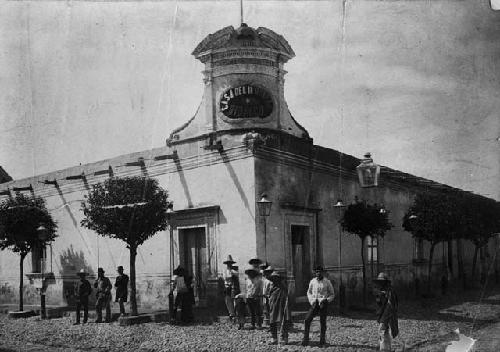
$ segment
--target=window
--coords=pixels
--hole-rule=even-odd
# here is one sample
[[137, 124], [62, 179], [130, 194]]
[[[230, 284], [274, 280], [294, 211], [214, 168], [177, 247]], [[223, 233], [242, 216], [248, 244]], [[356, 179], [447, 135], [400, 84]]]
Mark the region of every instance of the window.
[[41, 273], [42, 271], [42, 267], [44, 272], [47, 272], [46, 264], [47, 260], [47, 252], [45, 246], [39, 246], [34, 248], [33, 248], [31, 253], [32, 257], [32, 272], [35, 273]]
[[368, 262], [377, 262], [378, 260], [378, 238], [369, 236], [367, 238], [367, 249], [368, 253], [367, 258], [368, 258]]

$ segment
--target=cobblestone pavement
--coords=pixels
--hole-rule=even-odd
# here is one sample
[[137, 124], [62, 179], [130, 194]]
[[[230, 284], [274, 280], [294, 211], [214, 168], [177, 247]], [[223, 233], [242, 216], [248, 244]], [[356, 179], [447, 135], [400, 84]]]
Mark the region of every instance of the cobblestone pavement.
[[[304, 324], [295, 323], [287, 346], [269, 346], [270, 334], [265, 330], [237, 330], [235, 326], [228, 323], [218, 323], [202, 325], [175, 326], [164, 323], [150, 323], [126, 327], [121, 327], [117, 323], [105, 324], [90, 323], [73, 327], [70, 317], [42, 321], [37, 317], [15, 320], [8, 319], [5, 315], [0, 315], [0, 351], [129, 351], [139, 352], [160, 351], [300, 351], [334, 351], [361, 352], [377, 350], [377, 325], [370, 313], [350, 312], [349, 316], [333, 316], [328, 318], [327, 347], [320, 349], [317, 345], [319, 338], [319, 323], [316, 318], [311, 329], [311, 346], [304, 348], [300, 346]], [[410, 303], [402, 301], [400, 312], [400, 335], [394, 342], [395, 351], [444, 351], [451, 340], [459, 338], [454, 330], [458, 328], [466, 335], [478, 339], [478, 351], [500, 351], [500, 342], [494, 337], [499, 336], [500, 324], [500, 296], [490, 296], [478, 303], [473, 297], [477, 294], [469, 293], [472, 299], [461, 303], [449, 297]]]

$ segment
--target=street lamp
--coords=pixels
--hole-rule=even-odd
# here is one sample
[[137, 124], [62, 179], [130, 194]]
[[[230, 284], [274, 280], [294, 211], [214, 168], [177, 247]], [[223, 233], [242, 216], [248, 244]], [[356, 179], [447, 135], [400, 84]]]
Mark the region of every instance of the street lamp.
[[373, 187], [378, 186], [378, 179], [380, 172], [380, 166], [374, 163], [370, 153], [366, 153], [360, 164], [356, 168], [358, 175], [359, 180], [361, 187]]
[[41, 223], [40, 226], [36, 229], [38, 237], [40, 241], [40, 245], [42, 246], [41, 271], [41, 282], [42, 282], [40, 290], [41, 312], [40, 311], [41, 319], [45, 319], [46, 317], [45, 291], [44, 279], [45, 261], [45, 251], [44, 244], [48, 237], [48, 231], [46, 227]]
[[263, 193], [259, 201], [257, 201], [258, 209], [260, 217], [263, 218], [264, 224], [264, 258], [266, 262], [267, 260], [267, 226], [266, 221], [267, 223], [267, 217], [271, 216], [270, 215], [272, 203], [267, 197], [267, 194]]
[[341, 222], [342, 211], [346, 206], [341, 199], [338, 199], [336, 204], [333, 205], [334, 209], [338, 209], [339, 221], [338, 219], [339, 229], [339, 236], [338, 245], [339, 243], [338, 252], [339, 277], [339, 303], [340, 307], [345, 307], [345, 288], [343, 284], [342, 277], [342, 241], [342, 234], [343, 234]]
[[172, 279], [173, 275], [173, 267], [174, 263], [173, 256], [174, 251], [173, 250], [173, 227], [171, 221], [173, 213], [173, 202], [170, 202], [167, 207], [166, 214], [167, 212], [167, 217], [169, 230], [170, 244], [170, 290], [168, 298], [169, 309], [169, 313], [170, 321], [172, 321], [176, 318], [172, 315], [174, 308], [173, 283]]

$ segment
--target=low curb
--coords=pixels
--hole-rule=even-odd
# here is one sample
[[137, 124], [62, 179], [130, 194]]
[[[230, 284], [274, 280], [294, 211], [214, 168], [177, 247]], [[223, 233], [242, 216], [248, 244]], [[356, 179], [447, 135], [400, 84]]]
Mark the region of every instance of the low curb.
[[27, 311], [9, 311], [8, 314], [8, 318], [13, 319], [28, 318], [34, 316], [38, 315], [37, 314], [35, 311], [31, 310]]

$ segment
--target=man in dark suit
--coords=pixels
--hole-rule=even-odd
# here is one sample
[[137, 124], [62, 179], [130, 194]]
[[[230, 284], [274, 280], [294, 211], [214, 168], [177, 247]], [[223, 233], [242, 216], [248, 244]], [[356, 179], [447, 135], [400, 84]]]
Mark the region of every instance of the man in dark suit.
[[83, 268], [76, 274], [80, 277], [80, 281], [77, 284], [75, 292], [77, 301], [76, 314], [76, 321], [74, 325], [80, 324], [80, 316], [81, 310], [83, 307], [84, 314], [83, 321], [84, 325], [88, 320], [88, 314], [89, 296], [92, 290], [90, 283], [86, 278], [87, 274]]
[[119, 302], [120, 311], [120, 315], [123, 316], [125, 315], [125, 310], [124, 303], [127, 302], [128, 294], [128, 286], [129, 278], [124, 272], [123, 266], [118, 266], [117, 270], [118, 274], [115, 281], [115, 287], [116, 291], [115, 296], [115, 302]]

